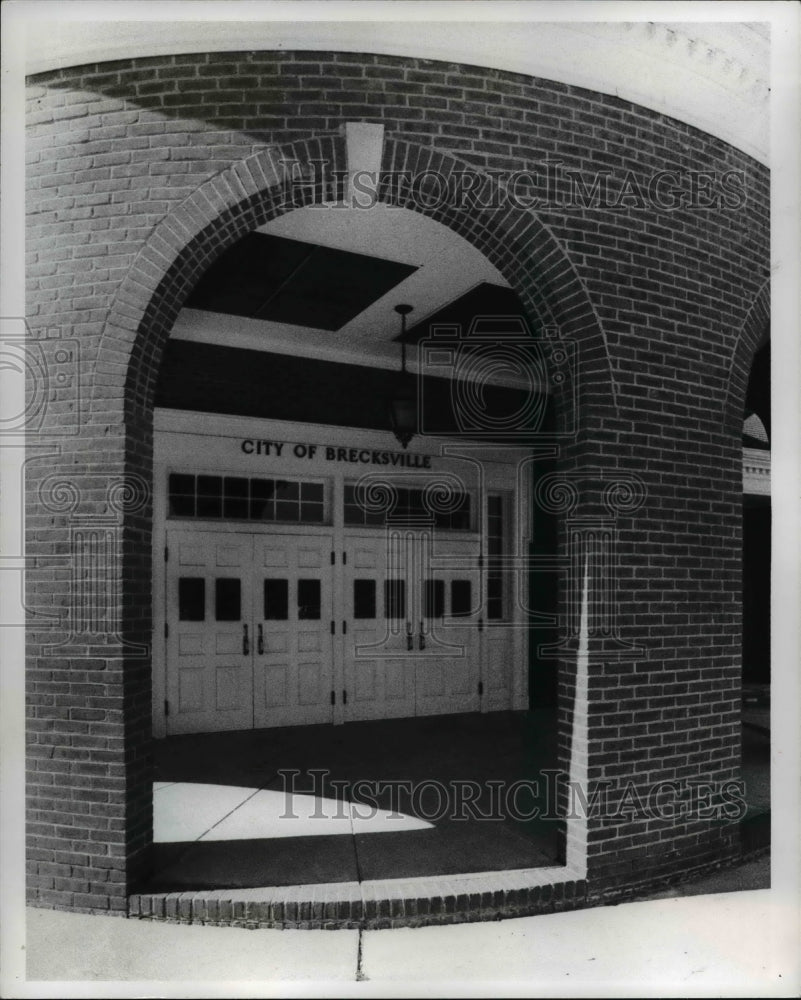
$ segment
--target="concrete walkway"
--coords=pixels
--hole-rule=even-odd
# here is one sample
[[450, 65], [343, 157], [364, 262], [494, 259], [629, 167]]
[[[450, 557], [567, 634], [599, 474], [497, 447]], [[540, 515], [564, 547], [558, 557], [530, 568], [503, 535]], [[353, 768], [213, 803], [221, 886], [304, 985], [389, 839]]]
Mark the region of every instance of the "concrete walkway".
[[5, 968], [5, 996], [57, 997], [98, 996], [415, 996], [730, 996], [791, 997], [799, 994], [797, 899], [788, 893], [764, 891], [653, 901], [490, 923], [379, 931], [274, 931], [175, 925], [28, 909], [27, 914], [27, 985]]

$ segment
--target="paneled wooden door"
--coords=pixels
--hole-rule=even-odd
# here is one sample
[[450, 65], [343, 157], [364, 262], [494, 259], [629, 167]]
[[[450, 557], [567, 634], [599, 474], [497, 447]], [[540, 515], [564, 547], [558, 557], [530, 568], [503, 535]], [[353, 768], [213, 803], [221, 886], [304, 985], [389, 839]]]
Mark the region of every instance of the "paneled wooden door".
[[333, 664], [331, 537], [326, 535], [174, 530], [167, 534], [166, 614], [167, 735], [330, 722], [332, 718]]
[[346, 560], [343, 568], [344, 632], [344, 675], [347, 693], [345, 719], [356, 720], [405, 717], [475, 711], [480, 708], [481, 593], [477, 543], [473, 540], [444, 540], [432, 548], [432, 535], [416, 531], [390, 530], [361, 535], [349, 534], [345, 545]]

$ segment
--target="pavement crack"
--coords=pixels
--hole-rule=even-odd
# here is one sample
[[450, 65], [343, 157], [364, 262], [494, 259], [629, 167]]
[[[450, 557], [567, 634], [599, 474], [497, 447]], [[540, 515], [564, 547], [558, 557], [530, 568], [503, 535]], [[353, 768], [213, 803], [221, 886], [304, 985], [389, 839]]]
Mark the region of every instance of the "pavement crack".
[[201, 840], [233, 814], [240, 809], [256, 795], [262, 790], [257, 788], [254, 791], [225, 814], [216, 822], [200, 835], [196, 838], [196, 842]]
[[369, 978], [363, 971], [362, 963], [363, 959], [363, 941], [364, 929], [360, 926], [358, 930], [357, 962], [355, 980], [359, 982], [369, 980]]

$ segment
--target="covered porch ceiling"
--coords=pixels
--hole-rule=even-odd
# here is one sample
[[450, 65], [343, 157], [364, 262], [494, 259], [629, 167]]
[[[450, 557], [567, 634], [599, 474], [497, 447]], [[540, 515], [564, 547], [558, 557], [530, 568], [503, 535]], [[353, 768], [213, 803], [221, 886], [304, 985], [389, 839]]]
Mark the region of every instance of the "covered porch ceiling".
[[[503, 276], [476, 248], [447, 227], [412, 210], [376, 203], [368, 210], [351, 207], [319, 205], [293, 210], [254, 231], [218, 258], [192, 292], [173, 329], [172, 338], [392, 369], [399, 365], [400, 318], [393, 307], [402, 302], [414, 307], [408, 319], [408, 341], [415, 343], [428, 335], [432, 323], [454, 325], [464, 333], [476, 317], [524, 316], [523, 304]], [[415, 367], [412, 350], [409, 367]]]

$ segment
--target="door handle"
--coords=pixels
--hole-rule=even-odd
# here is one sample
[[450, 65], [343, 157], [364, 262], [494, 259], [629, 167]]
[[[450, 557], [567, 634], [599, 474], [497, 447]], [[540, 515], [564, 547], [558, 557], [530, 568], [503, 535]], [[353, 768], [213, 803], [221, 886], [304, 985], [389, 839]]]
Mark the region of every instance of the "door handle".
[[420, 623], [419, 644], [419, 649], [421, 650], [425, 649], [425, 637], [423, 631], [423, 622], [421, 619]]
[[413, 650], [414, 646], [413, 629], [411, 622], [407, 621], [406, 625], [407, 639], [407, 650], [409, 651]]
[[263, 628], [262, 624], [259, 624], [258, 627], [257, 650], [259, 655], [264, 655], [264, 645]]
[[243, 634], [242, 649], [243, 655], [247, 655], [249, 653], [250, 645], [249, 643], [248, 628], [247, 624], [243, 624]]

